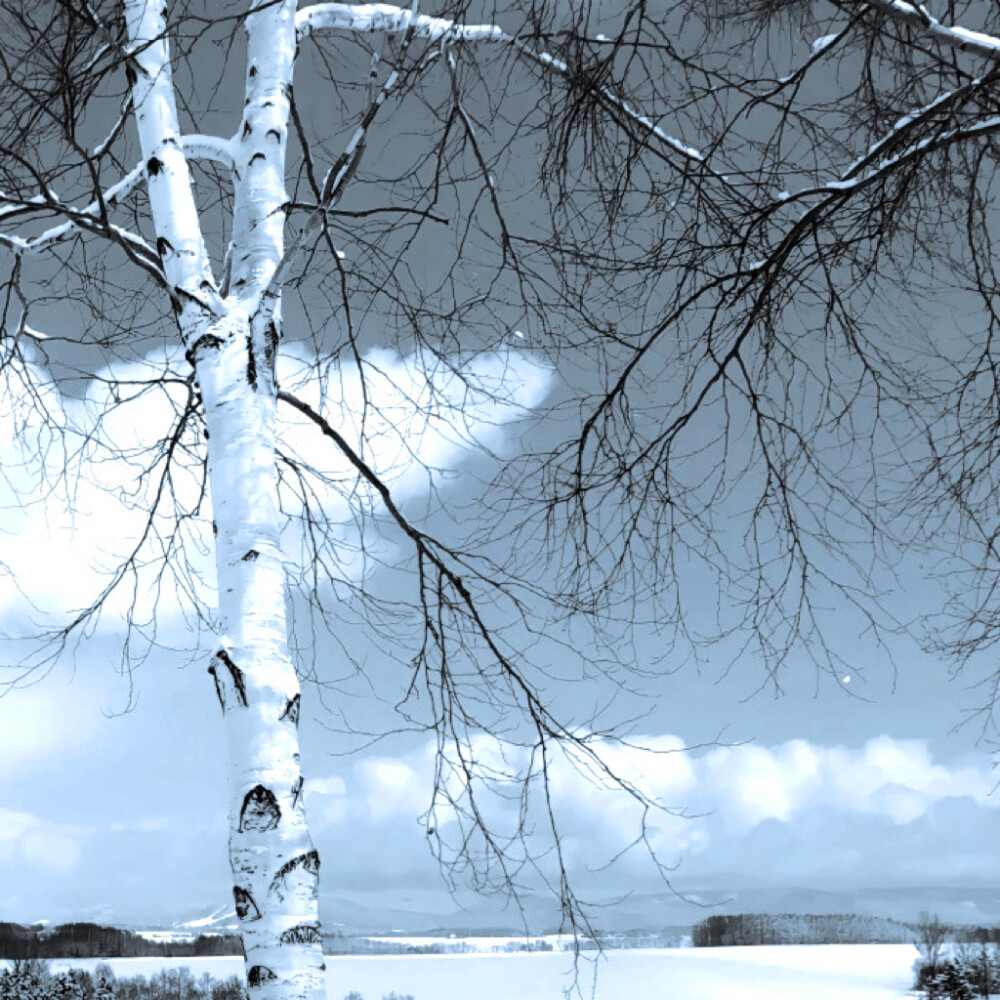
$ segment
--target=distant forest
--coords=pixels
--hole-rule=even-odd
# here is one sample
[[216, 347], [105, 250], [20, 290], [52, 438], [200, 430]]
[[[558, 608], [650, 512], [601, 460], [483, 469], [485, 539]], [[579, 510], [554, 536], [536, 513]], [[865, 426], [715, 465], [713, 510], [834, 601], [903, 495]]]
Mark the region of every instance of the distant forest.
[[39, 925], [29, 927], [7, 922], [0, 922], [0, 959], [53, 958], [134, 957], [182, 957], [236, 955], [243, 955], [240, 939], [235, 935], [202, 935], [191, 941], [156, 942], [148, 940], [131, 931], [101, 926], [91, 923], [72, 923], [50, 928]]
[[[855, 915], [740, 914], [736, 915], [713, 915], [692, 928], [692, 942], [695, 947], [705, 947], [803, 944], [914, 943], [919, 931], [915, 925], [884, 918]], [[950, 941], [974, 943], [1000, 943], [1000, 927], [945, 926], [945, 938]]]

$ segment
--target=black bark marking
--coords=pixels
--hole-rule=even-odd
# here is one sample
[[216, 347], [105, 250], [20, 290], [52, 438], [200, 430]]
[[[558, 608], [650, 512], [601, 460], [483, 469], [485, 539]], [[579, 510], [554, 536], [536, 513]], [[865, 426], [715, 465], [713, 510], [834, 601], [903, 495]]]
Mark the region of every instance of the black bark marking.
[[242, 132], [242, 138], [246, 138], [248, 136], [252, 134], [252, 127], [249, 121], [245, 121]]
[[262, 785], [258, 784], [246, 795], [241, 809], [239, 831], [254, 830], [261, 832], [267, 832], [276, 828], [280, 820], [280, 810], [273, 793]]
[[168, 146], [172, 146], [179, 149], [179, 143], [175, 136], [167, 136], [163, 141], [163, 145]]
[[321, 936], [319, 926], [313, 923], [304, 923], [287, 929], [281, 934], [279, 939], [281, 944], [312, 944], [321, 942]]
[[195, 340], [191, 346], [186, 352], [186, 357], [192, 367], [196, 367], [198, 352], [204, 349], [217, 349], [221, 347], [223, 343], [222, 339], [216, 335], [210, 332], [204, 334]]
[[[213, 536], [217, 536], [218, 532], [218, 528], [217, 523], [213, 520], [212, 524], [212, 528]], [[208, 436], [206, 430], [206, 438]]]
[[153, 155], [147, 162], [147, 172], [150, 177], [157, 176], [163, 167], [163, 162]]
[[264, 328], [264, 340], [265, 360], [269, 370], [273, 372], [274, 368], [274, 359], [276, 354], [279, 336], [276, 324], [273, 318], [270, 318]]
[[174, 253], [174, 248], [170, 241], [161, 236], [156, 239], [156, 247], [158, 255], [162, 258], [168, 253]]
[[213, 680], [216, 692], [221, 708], [225, 713], [225, 699], [224, 690], [217, 673], [213, 662], [208, 668], [208, 673], [212, 675]]
[[255, 64], [251, 64], [249, 68], [248, 75], [251, 79], [256, 77], [258, 72]]
[[247, 983], [250, 988], [259, 988], [267, 982], [275, 980], [277, 976], [269, 967], [260, 965], [255, 965], [248, 970], [247, 977]]
[[254, 561], [259, 557], [259, 552], [254, 549], [250, 549], [242, 558], [241, 556], [241, 561], [247, 562]]
[[127, 63], [125, 69], [126, 80], [130, 90], [134, 88], [137, 82], [137, 74], [135, 69], [131, 63]]
[[304, 778], [300, 775], [291, 790], [292, 796], [292, 807], [295, 808], [298, 804], [302, 791], [304, 783]]
[[236, 913], [239, 921], [250, 922], [260, 919], [261, 914], [250, 892], [239, 886], [234, 886], [233, 891]]
[[276, 893], [281, 901], [298, 884], [313, 882], [318, 878], [320, 861], [317, 850], [312, 850], [287, 862], [279, 869], [270, 885], [270, 890]]
[[247, 380], [251, 388], [256, 391], [257, 387], [257, 373], [256, 362], [252, 338], [247, 335], [246, 342], [248, 355], [247, 368]]
[[217, 658], [221, 660], [227, 667], [232, 678], [236, 691], [238, 700], [243, 707], [247, 707], [248, 703], [247, 698], [244, 673], [234, 662], [228, 654], [225, 649], [219, 649], [216, 654]]
[[258, 159], [266, 161], [266, 156], [264, 153], [258, 152], [251, 157], [249, 161], [249, 165], [252, 166]]
[[279, 718], [279, 721], [289, 720], [297, 726], [299, 721], [300, 703], [300, 694], [296, 694], [293, 698], [288, 701], [284, 710]]
[[269, 129], [266, 133], [266, 137], [273, 136], [277, 142], [281, 143], [281, 132], [277, 129]]

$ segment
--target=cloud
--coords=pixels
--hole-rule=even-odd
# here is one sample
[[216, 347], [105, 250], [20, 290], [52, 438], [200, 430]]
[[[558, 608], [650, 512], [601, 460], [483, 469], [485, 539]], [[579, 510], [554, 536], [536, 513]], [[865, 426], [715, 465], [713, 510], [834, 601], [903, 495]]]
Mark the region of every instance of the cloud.
[[347, 789], [343, 778], [338, 776], [323, 778], [310, 778], [305, 781], [305, 797], [308, 820], [311, 828], [315, 830], [337, 826], [347, 818]]
[[363, 789], [364, 799], [371, 819], [377, 822], [400, 816], [414, 818], [427, 807], [430, 794], [430, 785], [428, 781], [427, 753], [419, 754], [417, 762], [380, 758], [359, 763], [355, 772], [359, 788]]
[[[964, 878], [990, 851], [985, 818], [999, 803], [989, 793], [993, 785], [987, 759], [958, 765], [935, 762], [925, 742], [878, 736], [859, 747], [823, 746], [799, 739], [769, 747], [749, 745], [690, 752], [676, 735], [635, 738], [636, 747], [597, 740], [595, 746], [613, 772], [666, 808], [649, 810], [612, 786], [607, 774], [577, 768], [554, 752], [550, 758], [552, 800], [562, 837], [562, 856], [579, 878], [586, 869], [613, 892], [616, 878], [647, 884], [651, 872], [647, 846], [666, 864], [678, 862], [685, 877], [730, 871], [734, 878], [770, 881], [853, 878], [884, 883], [897, 877], [918, 880], [930, 873]], [[352, 843], [376, 844], [416, 879], [427, 867], [427, 833], [417, 822], [431, 802], [435, 745], [429, 743], [402, 755], [354, 760], [334, 779], [325, 777], [309, 802], [311, 823], [319, 816], [320, 845], [337, 837], [338, 853], [348, 829]], [[513, 776], [529, 762], [529, 751], [482, 736], [475, 738], [470, 755], [483, 777]], [[517, 826], [520, 804], [510, 787], [478, 787], [478, 808], [504, 840]], [[528, 844], [540, 855], [545, 848], [546, 820], [537, 782], [527, 823], [536, 832]], [[433, 818], [445, 842], [456, 833], [444, 807]], [[958, 815], [965, 833], [953, 851], [940, 835], [942, 829], [955, 830]], [[334, 863], [365, 867], [364, 851], [350, 849]], [[462, 795], [456, 773], [444, 771], [452, 797]], [[636, 850], [618, 855], [642, 833], [645, 837]], [[614, 858], [610, 871], [597, 873]]]
[[75, 868], [81, 857], [83, 839], [92, 832], [89, 828], [46, 821], [28, 813], [0, 808], [0, 864], [12, 868], [22, 864], [42, 871], [59, 874], [69, 873]]
[[896, 739], [883, 735], [872, 738], [860, 749], [815, 746], [803, 740], [793, 740], [772, 748], [749, 746], [714, 748], [699, 762], [698, 798], [718, 809], [731, 830], [749, 829], [768, 819], [787, 821], [808, 807], [823, 806], [839, 812], [883, 815], [902, 825], [913, 821], [940, 799], [968, 797], [981, 806], [996, 807], [1000, 802], [989, 796], [994, 783], [985, 767], [949, 767], [934, 763], [925, 741]]
[[[202, 496], [200, 446], [191, 438], [192, 455], [175, 449], [173, 474], [164, 492], [161, 465], [148, 458], [162, 448], [184, 407], [187, 392], [177, 354], [159, 354], [116, 364], [96, 374], [83, 400], [63, 395], [42, 366], [10, 362], [0, 373], [0, 394], [13, 404], [0, 410], [0, 508], [4, 513], [2, 560], [0, 567], [0, 614], [6, 622], [59, 620], [94, 600], [141, 537], [153, 498], [159, 496], [162, 514], [147, 542], [146, 556], [168, 554], [175, 509], [193, 510], [202, 499], [200, 517], [184, 521], [178, 539], [183, 559], [171, 548], [162, 587], [155, 581], [160, 562], [138, 567], [107, 603], [102, 627], [118, 625], [127, 611], [140, 621], [163, 627], [168, 615], [190, 606], [191, 595], [211, 604], [214, 585], [210, 501]], [[553, 372], [513, 349], [479, 356], [458, 377], [442, 359], [377, 350], [364, 357], [365, 385], [355, 364], [316, 374], [316, 360], [291, 344], [279, 359], [279, 380], [322, 412], [391, 487], [398, 502], [456, 487], [455, 471], [472, 456], [505, 446], [510, 427], [537, 406], [549, 390]], [[282, 450], [322, 476], [311, 481], [313, 513], [321, 512], [332, 522], [334, 542], [356, 535], [356, 525], [373, 511], [383, 515], [380, 496], [359, 480], [355, 468], [297, 411], [281, 406], [278, 432]], [[313, 565], [301, 529], [292, 523], [283, 540], [292, 567]], [[303, 507], [285, 483], [282, 509], [294, 516]], [[342, 572], [361, 572], [361, 562], [339, 557]], [[175, 379], [162, 381], [163, 370], [173, 371]]]

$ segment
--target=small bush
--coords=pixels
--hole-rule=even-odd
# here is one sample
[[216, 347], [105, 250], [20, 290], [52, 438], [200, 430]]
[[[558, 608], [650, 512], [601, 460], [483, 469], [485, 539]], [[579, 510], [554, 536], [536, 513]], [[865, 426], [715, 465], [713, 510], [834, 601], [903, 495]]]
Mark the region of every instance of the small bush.
[[940, 951], [938, 961], [933, 965], [923, 956], [914, 963], [914, 989], [921, 993], [929, 1000], [972, 1000], [1000, 993], [1000, 949], [997, 945], [983, 941], [977, 945], [968, 942], [950, 945]]

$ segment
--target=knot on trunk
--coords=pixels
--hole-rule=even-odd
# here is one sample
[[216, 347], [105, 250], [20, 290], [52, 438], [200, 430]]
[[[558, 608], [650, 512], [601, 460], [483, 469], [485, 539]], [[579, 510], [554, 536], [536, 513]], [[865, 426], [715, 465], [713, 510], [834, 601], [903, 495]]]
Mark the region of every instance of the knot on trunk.
[[280, 900], [284, 900], [289, 894], [300, 893], [311, 895], [315, 893], [318, 879], [320, 861], [317, 850], [311, 850], [292, 859], [281, 866], [271, 883], [270, 890], [276, 894]]
[[239, 886], [234, 886], [233, 891], [236, 913], [239, 920], [243, 922], [248, 922], [260, 919], [261, 913], [249, 891]]
[[277, 827], [280, 821], [281, 812], [273, 792], [262, 785], [258, 784], [245, 795], [240, 815], [239, 832], [254, 830], [261, 832], [267, 832]]
[[[232, 680], [236, 695], [237, 702], [244, 707], [247, 707], [248, 703], [244, 673], [235, 663], [224, 648], [219, 648], [214, 657], [226, 667]], [[213, 667], [209, 669], [214, 673]]]
[[321, 934], [318, 925], [314, 923], [303, 923], [290, 928], [284, 931], [280, 936], [280, 942], [283, 944], [309, 944], [321, 942]]
[[300, 694], [295, 694], [287, 703], [283, 711], [279, 717], [279, 721], [289, 721], [295, 725], [299, 723], [300, 703]]
[[247, 977], [247, 983], [250, 988], [256, 988], [261, 986], [265, 983], [277, 979], [276, 974], [269, 967], [261, 965], [255, 965], [248, 970]]

